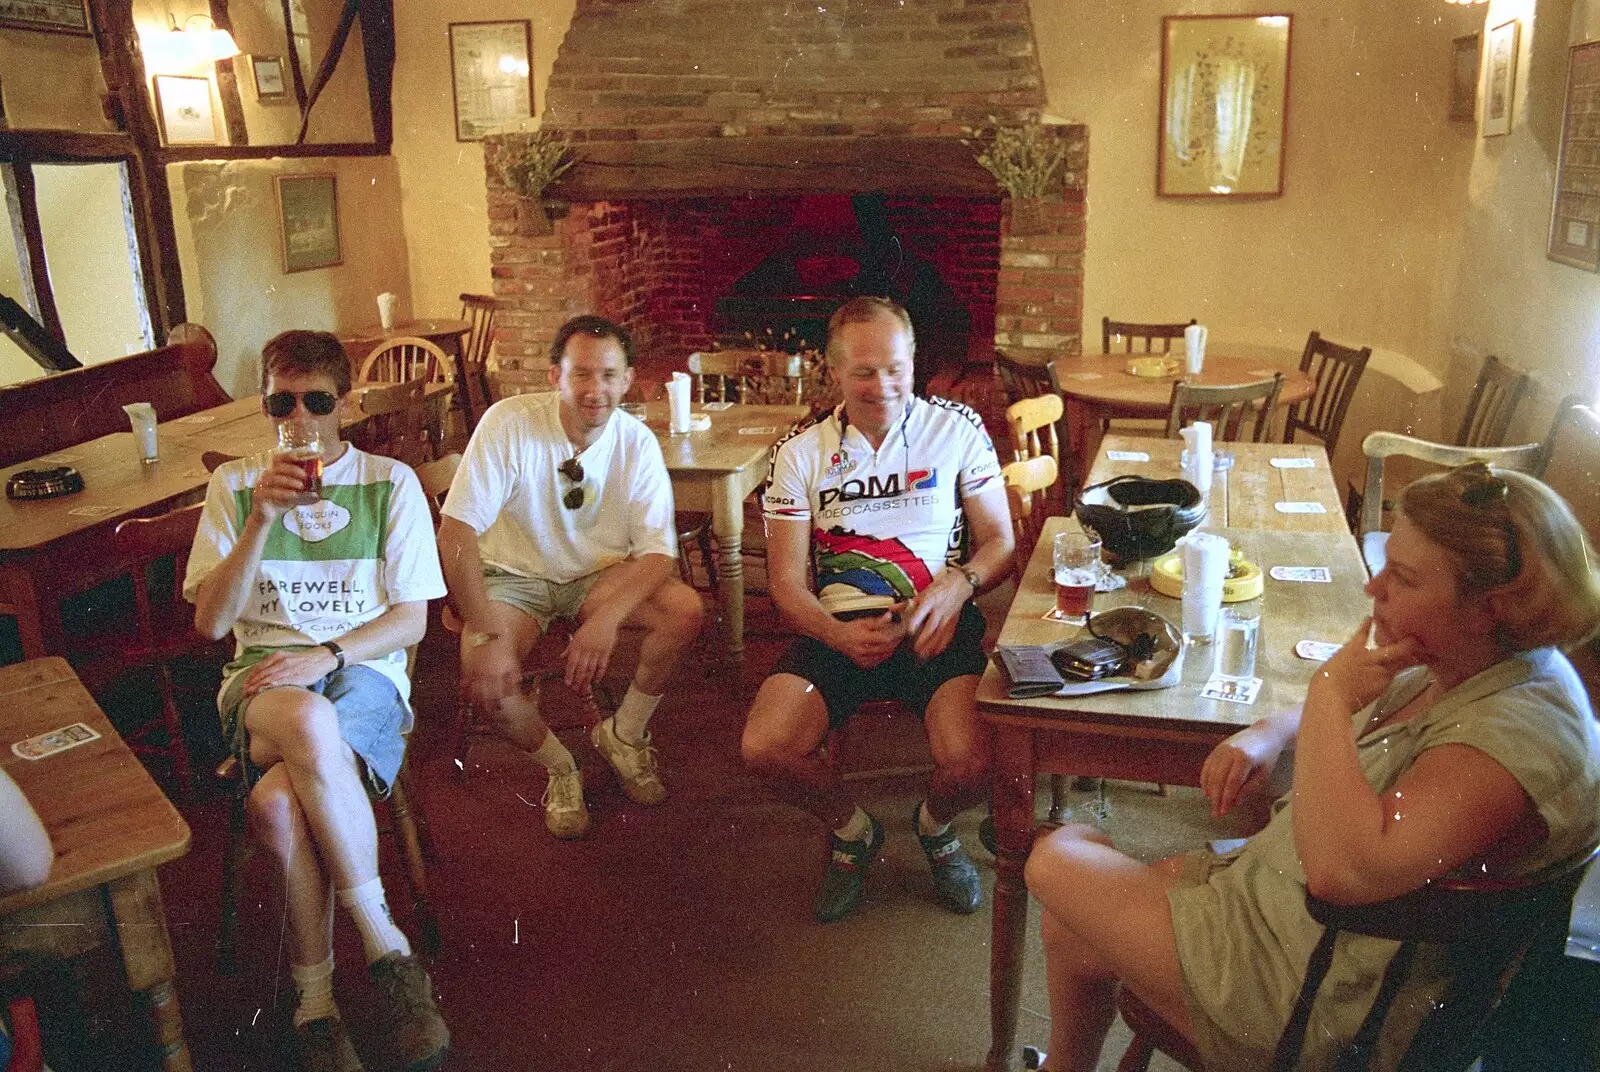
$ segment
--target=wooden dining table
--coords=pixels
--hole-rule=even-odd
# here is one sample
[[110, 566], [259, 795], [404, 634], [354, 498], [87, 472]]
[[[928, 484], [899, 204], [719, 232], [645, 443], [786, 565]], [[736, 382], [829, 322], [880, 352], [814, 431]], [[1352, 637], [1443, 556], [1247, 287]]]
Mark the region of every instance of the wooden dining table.
[[1066, 406], [1066, 441], [1074, 458], [1089, 458], [1096, 447], [1094, 440], [1105, 420], [1120, 418], [1148, 419], [1165, 418], [1170, 411], [1173, 386], [1180, 380], [1207, 387], [1232, 387], [1266, 379], [1281, 371], [1286, 376], [1277, 403], [1281, 409], [1310, 398], [1316, 387], [1312, 377], [1296, 368], [1286, 370], [1261, 359], [1207, 353], [1201, 374], [1187, 375], [1181, 354], [1175, 358], [1177, 371], [1171, 375], [1152, 377], [1134, 375], [1128, 369], [1131, 360], [1170, 355], [1075, 355], [1058, 357], [1051, 363]]
[[743, 560], [744, 500], [767, 479], [769, 451], [810, 409], [799, 405], [751, 405], [720, 403], [693, 406], [691, 412], [708, 416], [710, 428], [679, 435], [670, 434], [666, 401], [645, 403], [644, 420], [658, 438], [674, 491], [676, 509], [710, 514], [715, 541], [718, 576], [729, 658], [737, 664], [744, 651], [744, 591]]
[[[95, 586], [123, 572], [112, 551], [112, 534], [117, 524], [129, 518], [153, 516], [201, 500], [210, 476], [201, 459], [207, 450], [239, 457], [271, 448], [274, 425], [262, 414], [259, 396], [250, 396], [158, 424], [159, 460], [151, 465], [140, 462], [132, 431], [111, 434], [0, 469], [0, 485], [22, 470], [71, 465], [84, 478], [85, 490], [56, 498], [33, 500], [0, 499], [0, 612], [14, 617], [24, 659], [66, 652], [60, 609], [61, 600]], [[430, 384], [425, 396], [436, 411], [448, 402], [451, 384]], [[342, 425], [347, 432], [359, 427], [366, 418], [354, 406]]]
[[[1236, 459], [1229, 479], [1213, 484], [1207, 530], [1223, 535], [1266, 575], [1273, 566], [1326, 566], [1332, 579], [1323, 584], [1264, 578], [1264, 594], [1239, 606], [1256, 607], [1261, 619], [1256, 671], [1263, 683], [1253, 706], [1206, 698], [1199, 693], [1212, 673], [1213, 648], [1199, 645], [1186, 650], [1180, 683], [1164, 689], [1016, 700], [1008, 698], [999, 672], [991, 664], [980, 682], [977, 700], [980, 716], [992, 732], [993, 811], [999, 848], [991, 952], [991, 1046], [986, 1067], [997, 1071], [1018, 1068], [1014, 1049], [1027, 916], [1027, 892], [1021, 875], [1036, 830], [1034, 783], [1041, 772], [1195, 786], [1205, 757], [1222, 740], [1267, 713], [1301, 704], [1317, 664], [1295, 654], [1301, 639], [1343, 643], [1371, 606], [1362, 589], [1368, 577], [1355, 541], [1343, 524], [1324, 524], [1329, 515], [1283, 513], [1278, 502], [1337, 503], [1337, 492], [1320, 447], [1276, 444], [1231, 444]], [[1055, 605], [1052, 558], [1053, 534], [1078, 525], [1070, 516], [1047, 519], [999, 636], [1000, 645], [1050, 644], [1075, 636], [1078, 628], [1045, 618]], [[1167, 441], [1125, 436], [1108, 436], [1089, 478], [1091, 484], [1134, 468], [1152, 477], [1177, 476], [1177, 460], [1162, 447]], [[1095, 612], [1133, 603], [1181, 625], [1181, 601], [1155, 592], [1141, 570], [1122, 590], [1094, 595]], [[1316, 455], [1313, 467], [1279, 470], [1271, 461], [1306, 457], [1309, 450]], [[1111, 462], [1108, 451], [1148, 451], [1149, 462]], [[1254, 815], [1265, 816], [1263, 799], [1252, 803]], [[1288, 484], [1274, 483], [1278, 473], [1291, 473]]]
[[[0, 896], [0, 931], [8, 945], [25, 943], [28, 955], [70, 955], [78, 951], [82, 934], [109, 925], [113, 930], [129, 987], [149, 1012], [151, 1048], [166, 1072], [191, 1072], [191, 1059], [183, 1033], [172, 951], [157, 872], [158, 866], [189, 852], [190, 829], [118, 734], [64, 659], [51, 657], [0, 667], [0, 767], [13, 778], [38, 814], [49, 834], [55, 857], [46, 883]], [[100, 737], [35, 761], [14, 754], [12, 744], [83, 722]]]

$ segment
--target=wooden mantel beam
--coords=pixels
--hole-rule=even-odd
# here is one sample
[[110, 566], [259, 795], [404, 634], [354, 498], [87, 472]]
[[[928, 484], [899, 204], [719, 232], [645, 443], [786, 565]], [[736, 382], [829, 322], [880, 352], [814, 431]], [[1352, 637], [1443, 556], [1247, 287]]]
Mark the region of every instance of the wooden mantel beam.
[[995, 198], [1002, 196], [992, 176], [976, 162], [974, 150], [956, 137], [868, 136], [807, 137], [753, 136], [693, 139], [579, 142], [572, 149], [576, 163], [545, 192], [547, 198], [577, 202], [710, 196], [744, 190], [767, 195], [795, 195], [815, 192], [846, 193], [882, 192], [890, 195]]

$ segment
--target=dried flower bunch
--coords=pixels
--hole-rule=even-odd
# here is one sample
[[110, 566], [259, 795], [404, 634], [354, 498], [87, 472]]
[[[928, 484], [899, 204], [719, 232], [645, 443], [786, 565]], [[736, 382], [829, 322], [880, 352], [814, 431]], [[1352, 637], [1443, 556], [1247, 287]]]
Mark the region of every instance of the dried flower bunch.
[[1013, 198], [1059, 198], [1061, 191], [1061, 169], [1066, 155], [1066, 146], [1063, 140], [1047, 132], [1043, 125], [1032, 124], [1018, 127], [996, 126], [992, 140], [977, 155], [977, 162], [991, 173], [999, 185]]
[[503, 136], [495, 153], [493, 165], [500, 180], [510, 191], [522, 197], [537, 198], [557, 178], [576, 162], [570, 157], [570, 142], [566, 137], [550, 130], [541, 130], [533, 133], [516, 133]]

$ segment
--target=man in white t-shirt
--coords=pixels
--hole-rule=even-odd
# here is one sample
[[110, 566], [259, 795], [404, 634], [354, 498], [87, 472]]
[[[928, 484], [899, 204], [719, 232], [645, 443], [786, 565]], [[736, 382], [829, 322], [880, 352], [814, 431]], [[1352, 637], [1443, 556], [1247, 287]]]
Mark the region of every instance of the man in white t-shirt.
[[553, 338], [549, 376], [555, 392], [510, 397], [489, 408], [475, 429], [442, 510], [440, 550], [451, 595], [465, 623], [461, 641], [462, 689], [477, 709], [490, 715], [497, 730], [544, 765], [550, 779], [543, 799], [547, 829], [558, 838], [580, 838], [590, 826], [579, 768], [570, 752], [542, 721], [536, 701], [519, 690], [523, 661], [556, 616], [579, 623], [565, 652], [565, 683], [586, 690], [606, 674], [622, 625], [642, 626], [644, 634], [635, 677], [617, 711], [594, 728], [590, 738], [616, 771], [626, 793], [636, 804], [657, 805], [666, 799], [647, 725], [670, 680], [673, 668], [698, 631], [703, 610], [698, 595], [677, 577], [673, 496], [659, 445], [645, 424], [616, 408], [633, 380], [633, 343], [624, 329], [600, 317], [585, 315], [566, 322]]
[[269, 340], [263, 350], [263, 413], [279, 424], [317, 433], [322, 444], [320, 488], [288, 455], [273, 453], [233, 460], [213, 473], [185, 575], [184, 596], [196, 604], [196, 630], [217, 640], [231, 630], [236, 638], [236, 657], [225, 670], [218, 704], [224, 731], [246, 774], [251, 825], [283, 869], [291, 971], [297, 988], [293, 1042], [299, 1068], [357, 1072], [361, 1066], [333, 1002], [332, 894], [358, 925], [371, 975], [385, 997], [385, 1036], [399, 1068], [433, 1070], [444, 1060], [450, 1036], [435, 1005], [430, 978], [390, 915], [378, 871], [377, 834], [369, 796], [385, 796], [397, 777], [412, 720], [406, 650], [425, 634], [427, 601], [445, 594], [426, 500], [415, 473], [397, 461], [364, 453], [338, 438], [351, 382], [349, 361], [338, 339], [326, 332], [287, 331]]
[[772, 599], [800, 635], [759, 689], [741, 741], [744, 758], [785, 799], [811, 812], [830, 827], [830, 859], [812, 908], [818, 921], [831, 922], [849, 913], [861, 899], [866, 869], [882, 848], [883, 826], [850, 799], [819, 749], [830, 729], [844, 724], [863, 701], [892, 697], [923, 716], [935, 765], [929, 792], [912, 817], [941, 901], [954, 912], [971, 913], [982, 903], [978, 875], [949, 824], [955, 813], [981, 800], [987, 789], [988, 738], [976, 720], [974, 697], [986, 660], [981, 648], [985, 622], [971, 599], [1007, 575], [1014, 544], [998, 461], [979, 417], [967, 406], [912, 394], [914, 335], [906, 311], [884, 298], [855, 298], [840, 308], [829, 323], [828, 357], [845, 399], [836, 410], [777, 445], [764, 501]]

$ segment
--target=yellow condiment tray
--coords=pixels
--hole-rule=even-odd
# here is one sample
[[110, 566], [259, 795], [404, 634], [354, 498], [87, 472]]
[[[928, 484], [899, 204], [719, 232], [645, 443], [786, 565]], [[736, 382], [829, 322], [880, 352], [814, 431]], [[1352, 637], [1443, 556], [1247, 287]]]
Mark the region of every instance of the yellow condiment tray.
[[[1263, 573], [1258, 566], [1243, 559], [1239, 552], [1235, 552], [1230, 559], [1230, 575], [1223, 583], [1223, 602], [1227, 603], [1244, 601], [1259, 597], [1263, 591]], [[1174, 551], [1157, 558], [1152, 564], [1150, 578], [1151, 586], [1158, 592], [1173, 598], [1182, 599], [1183, 575], [1181, 552]]]

